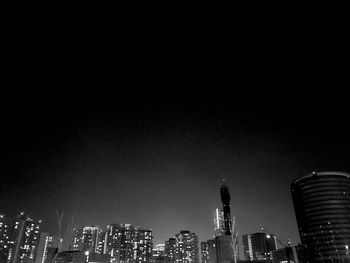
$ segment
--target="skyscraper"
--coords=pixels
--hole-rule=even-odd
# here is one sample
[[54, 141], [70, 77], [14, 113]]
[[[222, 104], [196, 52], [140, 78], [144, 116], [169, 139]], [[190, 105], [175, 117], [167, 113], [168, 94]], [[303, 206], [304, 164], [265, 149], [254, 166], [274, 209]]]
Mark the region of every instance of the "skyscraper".
[[175, 262], [180, 263], [199, 263], [199, 253], [198, 242], [198, 238], [195, 233], [191, 233], [190, 231], [186, 230], [185, 230], [180, 232], [180, 233], [175, 235], [176, 244], [175, 245]]
[[294, 180], [291, 186], [291, 191], [301, 240], [306, 249], [310, 262], [350, 262], [350, 175], [342, 172], [314, 172], [301, 178]]
[[9, 251], [8, 262], [11, 263], [34, 263], [35, 258], [39, 242], [40, 234], [40, 228], [41, 220], [37, 221], [33, 220], [22, 212], [15, 221], [13, 230], [12, 235], [11, 242], [13, 246], [11, 244], [11, 250]]
[[274, 235], [272, 235], [264, 233], [254, 233], [252, 234], [242, 235], [243, 249], [245, 258], [249, 260], [267, 260], [271, 258], [271, 256], [270, 252], [277, 249], [276, 239]]

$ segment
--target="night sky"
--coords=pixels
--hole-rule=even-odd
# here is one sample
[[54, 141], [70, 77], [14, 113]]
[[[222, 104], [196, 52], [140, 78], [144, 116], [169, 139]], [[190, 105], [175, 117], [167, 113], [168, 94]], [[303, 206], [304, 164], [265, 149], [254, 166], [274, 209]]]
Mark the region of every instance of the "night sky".
[[249, 31], [239, 30], [222, 37], [224, 30], [209, 29], [210, 35], [203, 29], [192, 35], [190, 29], [184, 32], [175, 29], [161, 38], [156, 30], [146, 34], [139, 31], [131, 36], [124, 32], [125, 38], [111, 39], [99, 30], [98, 41], [84, 32], [77, 36], [70, 31], [66, 34], [61, 32], [45, 36], [45, 43], [35, 41], [44, 39], [38, 32], [26, 33], [29, 45], [23, 46], [16, 42], [13, 48], [18, 51], [8, 66], [9, 89], [1, 95], [1, 157], [0, 212], [12, 215], [24, 210], [34, 218], [43, 218], [42, 230], [55, 234], [57, 230], [54, 209], [64, 210], [66, 223], [77, 210], [76, 226], [95, 225], [104, 226], [110, 223], [129, 223], [154, 230], [154, 243], [161, 243], [181, 230], [187, 229], [197, 233], [201, 242], [213, 236], [213, 210], [221, 205], [219, 193], [222, 178], [226, 178], [231, 194], [231, 208], [240, 234], [257, 232], [260, 224], [265, 225], [285, 243], [289, 237], [294, 244], [300, 242], [290, 192], [290, 185], [293, 179], [314, 171], [331, 170], [350, 172], [350, 121], [349, 97], [338, 88], [349, 86], [343, 69], [339, 64], [342, 45], [335, 51], [335, 42], [340, 40], [331, 28], [320, 27], [310, 35], [306, 29], [288, 27], [288, 33], [268, 24]]

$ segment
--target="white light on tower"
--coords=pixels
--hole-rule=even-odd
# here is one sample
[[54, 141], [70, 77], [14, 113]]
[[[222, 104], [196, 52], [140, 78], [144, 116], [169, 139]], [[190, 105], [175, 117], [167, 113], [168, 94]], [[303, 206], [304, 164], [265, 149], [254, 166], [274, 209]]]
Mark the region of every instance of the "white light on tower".
[[216, 214], [217, 228], [218, 230], [220, 228], [219, 215], [219, 210], [220, 209], [216, 208]]

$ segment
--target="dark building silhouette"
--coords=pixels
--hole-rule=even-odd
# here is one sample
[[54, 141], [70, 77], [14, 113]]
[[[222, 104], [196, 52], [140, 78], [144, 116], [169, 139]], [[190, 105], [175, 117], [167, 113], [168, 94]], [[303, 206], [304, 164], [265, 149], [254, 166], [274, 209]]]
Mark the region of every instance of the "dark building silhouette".
[[223, 231], [225, 235], [230, 235], [231, 233], [231, 220], [230, 201], [230, 194], [229, 189], [226, 185], [225, 183], [225, 179], [223, 179], [223, 184], [220, 189], [221, 200], [223, 205], [224, 224], [224, 231]]
[[277, 246], [276, 242], [276, 238], [274, 235], [270, 235], [265, 233], [254, 233], [252, 234], [242, 235], [243, 249], [245, 258], [249, 260], [267, 260], [271, 258], [270, 253], [271, 251], [276, 250]]
[[300, 236], [302, 243], [305, 246], [310, 262], [350, 262], [350, 253], [349, 249], [350, 245], [350, 175], [342, 172], [313, 172], [307, 176], [294, 180], [291, 186], [291, 190]]
[[234, 253], [233, 249], [231, 245], [231, 236], [229, 235], [222, 235], [217, 237], [216, 238], [216, 245], [215, 243], [216, 250], [216, 254], [217, 262], [224, 263], [229, 263], [234, 262]]
[[55, 263], [82, 263], [87, 262], [87, 255], [85, 255], [83, 251], [61, 251], [63, 252], [59, 252], [55, 260]]
[[271, 255], [272, 263], [289, 262], [287, 261], [292, 262], [306, 263], [307, 261], [305, 257], [305, 254], [304, 247], [300, 245], [292, 247], [286, 247], [278, 249], [271, 251]]
[[46, 257], [44, 263], [53, 263], [53, 260], [55, 256], [58, 252], [58, 248], [56, 247], [49, 247], [47, 248]]

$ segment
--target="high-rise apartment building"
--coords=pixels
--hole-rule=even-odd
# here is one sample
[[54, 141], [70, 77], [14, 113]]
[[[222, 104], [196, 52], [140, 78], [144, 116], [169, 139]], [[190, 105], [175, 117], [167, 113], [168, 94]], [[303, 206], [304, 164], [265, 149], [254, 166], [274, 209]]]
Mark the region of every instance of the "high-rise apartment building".
[[195, 233], [191, 233], [190, 231], [185, 230], [180, 232], [180, 233], [175, 235], [176, 243], [175, 256], [176, 262], [181, 263], [189, 263], [187, 262], [195, 263], [199, 263], [199, 255], [198, 238]]
[[105, 254], [104, 251], [105, 246], [106, 238], [107, 231], [105, 230], [100, 230], [98, 238], [97, 250], [96, 253], [101, 254]]
[[185, 230], [177, 234], [173, 238], [169, 238], [169, 240], [165, 242], [165, 263], [187, 263], [189, 262], [194, 263], [199, 263], [199, 255], [198, 238], [195, 233]]
[[350, 262], [350, 175], [342, 172], [314, 172], [301, 178], [294, 180], [291, 186], [291, 192], [301, 240], [306, 249], [310, 262]]
[[152, 258], [153, 239], [151, 230], [139, 229], [138, 230], [136, 234], [136, 242], [134, 242], [134, 258], [135, 262], [139, 263], [144, 262], [151, 262]]
[[77, 251], [83, 251], [84, 247], [83, 238], [83, 229], [81, 228], [74, 228], [73, 231], [73, 238], [70, 246], [70, 250]]
[[109, 254], [111, 258], [111, 262], [118, 262], [122, 263], [131, 262], [139, 263], [144, 262], [151, 262], [152, 258], [153, 239], [151, 230], [146, 230], [139, 227], [133, 226], [129, 224], [112, 224], [107, 226], [104, 244], [104, 254]]
[[4, 216], [0, 216], [0, 254], [2, 261], [4, 258], [7, 260], [0, 262], [15, 263], [34, 263], [35, 261], [36, 252], [38, 247], [40, 234], [40, 225], [41, 221], [36, 221], [32, 219], [26, 215], [22, 212], [17, 218], [13, 220]]
[[13, 251], [14, 242], [13, 237], [13, 232], [14, 228], [15, 220], [4, 215], [0, 215], [0, 262], [7, 262], [8, 258], [11, 257], [11, 254]]
[[244, 235], [242, 236], [243, 246], [244, 255], [246, 259], [251, 260], [268, 260], [272, 257], [270, 252], [277, 249], [276, 237], [273, 235], [268, 234], [264, 233], [252, 233], [254, 234], [250, 234]]

